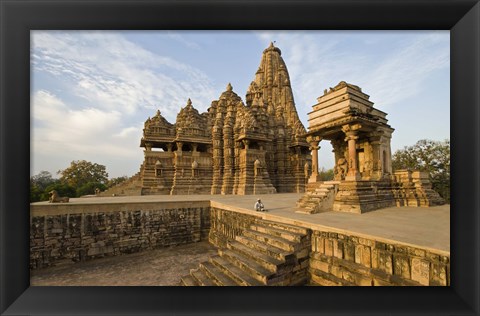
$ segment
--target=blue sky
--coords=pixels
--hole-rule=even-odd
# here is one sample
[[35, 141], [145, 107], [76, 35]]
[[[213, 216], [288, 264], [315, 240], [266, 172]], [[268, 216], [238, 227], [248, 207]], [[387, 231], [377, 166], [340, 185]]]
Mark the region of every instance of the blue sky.
[[[200, 112], [206, 111], [212, 101], [218, 98], [230, 81], [235, 92], [244, 99], [247, 88], [259, 65], [262, 52], [272, 40], [280, 48], [290, 74], [297, 110], [304, 125], [308, 129], [307, 114], [323, 91], [343, 80], [361, 87], [378, 109], [388, 113], [389, 124], [395, 129], [392, 139], [392, 151], [411, 145], [421, 139], [443, 140], [450, 138], [450, 31], [122, 31], [31, 31], [31, 127], [31, 175], [47, 170], [55, 175], [58, 170], [67, 168], [71, 161], [83, 159], [105, 165], [111, 178], [138, 172], [143, 159], [143, 150], [139, 146], [144, 121], [158, 110], [173, 124], [181, 107], [185, 106], [189, 97]], [[320, 167], [331, 168], [334, 163], [330, 143], [320, 142]]]

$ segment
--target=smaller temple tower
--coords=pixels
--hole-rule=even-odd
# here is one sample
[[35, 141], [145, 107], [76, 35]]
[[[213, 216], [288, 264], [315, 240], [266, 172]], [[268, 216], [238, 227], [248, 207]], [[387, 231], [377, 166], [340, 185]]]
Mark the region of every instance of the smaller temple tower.
[[[386, 207], [407, 205], [412, 206], [443, 204], [442, 200], [429, 186], [424, 176], [417, 176], [418, 172], [414, 173], [416, 181], [412, 182], [410, 173], [393, 174], [390, 141], [394, 130], [388, 123], [386, 113], [374, 108], [367, 94], [363, 93], [360, 87], [342, 81], [334, 87], [324, 91], [324, 94], [317, 99], [317, 104], [313, 105], [313, 111], [309, 113], [309, 130], [306, 135], [312, 151], [312, 172], [308, 180], [308, 191], [298, 202], [299, 212], [310, 213], [333, 210], [338, 211], [360, 213], [367, 211]], [[320, 141], [331, 141], [335, 158], [334, 181], [324, 182], [320, 181], [318, 173], [318, 152]]]

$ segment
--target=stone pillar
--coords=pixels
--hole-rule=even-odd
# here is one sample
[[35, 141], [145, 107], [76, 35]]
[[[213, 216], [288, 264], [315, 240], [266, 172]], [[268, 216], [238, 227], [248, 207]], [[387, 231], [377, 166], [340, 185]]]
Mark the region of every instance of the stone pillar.
[[320, 177], [318, 171], [318, 151], [320, 148], [319, 144], [321, 140], [321, 137], [317, 136], [308, 136], [307, 141], [310, 145], [310, 149], [312, 153], [312, 172], [310, 177], [308, 181], [308, 183], [312, 183], [320, 181]]
[[[234, 175], [233, 171], [234, 165], [234, 150], [233, 129], [231, 123], [224, 124], [223, 135], [224, 153], [223, 151], [224, 162], [223, 181], [221, 189], [221, 194], [233, 194], [234, 179]], [[230, 118], [227, 114], [227, 120]]]
[[151, 143], [147, 142], [145, 142], [145, 150], [147, 151], [151, 151], [152, 145]]
[[348, 143], [348, 171], [345, 180], [350, 181], [356, 181], [361, 179], [361, 176], [357, 169], [357, 160], [356, 145], [356, 141], [359, 137], [358, 136], [358, 130], [362, 127], [358, 124], [354, 125], [343, 125], [342, 129], [346, 135], [345, 141], [349, 142]]
[[173, 144], [171, 143], [167, 143], [167, 152], [172, 152], [172, 148]]
[[176, 142], [177, 146], [177, 152], [182, 152], [182, 150], [183, 142]]
[[381, 142], [380, 139], [376, 139], [369, 142], [372, 146], [373, 161], [372, 164], [372, 178], [376, 180], [380, 180], [382, 176], [382, 163], [380, 157], [380, 146]]

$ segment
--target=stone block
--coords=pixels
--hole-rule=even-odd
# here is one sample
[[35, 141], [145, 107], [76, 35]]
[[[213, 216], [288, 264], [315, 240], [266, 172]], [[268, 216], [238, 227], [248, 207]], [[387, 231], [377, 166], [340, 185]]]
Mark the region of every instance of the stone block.
[[309, 249], [305, 248], [297, 252], [297, 259], [301, 259], [305, 258], [309, 256]]
[[428, 286], [429, 284], [430, 262], [417, 258], [412, 258], [411, 263], [411, 279], [421, 284], [421, 285], [425, 285]]
[[325, 239], [320, 237], [317, 237], [316, 240], [316, 251], [319, 253], [324, 254], [325, 252]]
[[333, 256], [333, 250], [334, 252], [333, 245], [333, 240], [327, 239], [325, 241], [325, 255], [329, 256]]
[[367, 246], [364, 246], [362, 250], [361, 261], [360, 263], [365, 266], [367, 267], [371, 267], [371, 248]]
[[386, 244], [381, 242], [375, 241], [375, 249], [381, 250], [385, 250], [386, 248]]
[[343, 269], [341, 267], [337, 266], [330, 266], [330, 274], [331, 274], [336, 277], [338, 278], [342, 278], [343, 274]]
[[367, 267], [371, 267], [371, 252], [370, 247], [362, 245], [356, 245], [355, 250], [355, 263], [361, 264]]
[[354, 261], [355, 259], [355, 248], [353, 244], [348, 242], [349, 243], [344, 243], [344, 258], [345, 260]]
[[334, 240], [333, 243], [333, 254], [336, 258], [343, 259], [343, 242], [339, 240]]
[[411, 275], [410, 274], [410, 264], [408, 259], [404, 256], [394, 255], [394, 274], [402, 277], [406, 279], [410, 279]]
[[311, 275], [311, 282], [318, 285], [325, 286], [341, 286], [341, 284], [327, 279], [320, 276], [315, 275]]
[[362, 245], [355, 245], [355, 253], [354, 258], [355, 256], [354, 262], [359, 264], [361, 263], [361, 259], [363, 247]]
[[358, 238], [358, 243], [365, 246], [371, 247], [375, 246], [375, 242], [372, 240], [364, 238]]
[[369, 276], [367, 276], [356, 273], [355, 276], [355, 284], [361, 286], [371, 286], [373, 285], [373, 281], [371, 277]]
[[329, 273], [329, 264], [321, 261], [315, 260], [311, 260], [310, 262], [310, 266], [312, 269], [316, 269], [322, 271], [326, 273]]
[[351, 272], [346, 270], [343, 270], [342, 273], [342, 278], [348, 282], [353, 283], [355, 283], [355, 277], [354, 273]]
[[415, 248], [413, 248], [409, 247], [408, 250], [409, 255], [420, 257], [422, 257], [422, 258], [426, 256], [426, 251], [421, 249]]
[[383, 251], [379, 251], [378, 254], [378, 268], [388, 274], [393, 274], [393, 263], [392, 256], [390, 253]]
[[446, 265], [433, 263], [430, 266], [430, 280], [429, 285], [440, 286], [446, 286], [448, 285], [447, 280], [447, 269]]

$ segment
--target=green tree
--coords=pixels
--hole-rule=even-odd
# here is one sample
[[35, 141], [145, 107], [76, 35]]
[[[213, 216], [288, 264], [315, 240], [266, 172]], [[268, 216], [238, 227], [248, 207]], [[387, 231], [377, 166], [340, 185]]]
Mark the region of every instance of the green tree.
[[72, 161], [70, 167], [63, 170], [59, 170], [58, 172], [61, 176], [60, 181], [76, 189], [80, 188], [88, 183], [100, 183], [105, 185], [108, 181], [108, 174], [105, 166], [95, 163], [89, 162], [85, 160], [81, 160], [79, 161]]
[[108, 187], [104, 184], [99, 182], [89, 182], [76, 189], [76, 195], [79, 197], [84, 195], [88, 195], [95, 194], [95, 191], [97, 188], [101, 190], [102, 191], [103, 191]]
[[319, 172], [319, 174], [321, 181], [328, 181], [333, 180], [334, 176], [334, 172], [333, 168], [331, 169], [326, 170], [323, 166]]
[[35, 202], [49, 199], [44, 199], [45, 193], [47, 187], [53, 184], [58, 182], [59, 180], [53, 178], [51, 173], [47, 171], [41, 171], [39, 174], [35, 175], [30, 178], [30, 202]]
[[403, 149], [395, 152], [392, 158], [392, 166], [394, 170], [398, 170], [403, 169], [424, 171], [428, 173], [433, 189], [437, 191], [446, 201], [450, 202], [450, 141], [446, 140], [442, 142], [429, 140], [419, 140], [414, 146], [407, 146]]

